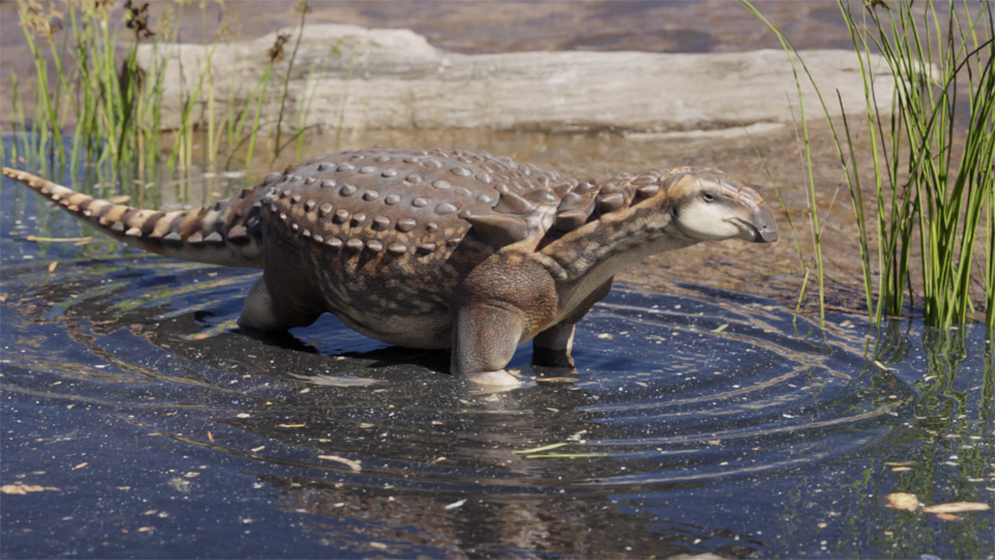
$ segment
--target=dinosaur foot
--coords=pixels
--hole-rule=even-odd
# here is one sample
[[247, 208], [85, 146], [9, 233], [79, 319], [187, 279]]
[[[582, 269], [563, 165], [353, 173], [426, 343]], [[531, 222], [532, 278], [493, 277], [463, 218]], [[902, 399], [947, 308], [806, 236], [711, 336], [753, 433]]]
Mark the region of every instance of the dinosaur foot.
[[470, 373], [465, 375], [465, 379], [477, 387], [485, 390], [492, 391], [510, 390], [522, 386], [521, 380], [502, 369], [495, 371]]

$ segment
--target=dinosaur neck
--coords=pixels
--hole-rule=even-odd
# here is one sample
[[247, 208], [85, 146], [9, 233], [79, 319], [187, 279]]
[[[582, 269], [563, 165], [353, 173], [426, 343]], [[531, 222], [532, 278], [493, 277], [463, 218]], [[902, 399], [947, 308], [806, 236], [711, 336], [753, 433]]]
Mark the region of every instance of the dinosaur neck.
[[[546, 266], [562, 288], [561, 299], [568, 308], [574, 300], [582, 299], [609, 280], [622, 269], [651, 255], [684, 248], [693, 245], [698, 242], [668, 228], [669, 220], [660, 221], [659, 212], [647, 207], [646, 211], [621, 212], [605, 215], [567, 234], [543, 248], [541, 252]], [[650, 213], [656, 213], [656, 224], [650, 225]]]

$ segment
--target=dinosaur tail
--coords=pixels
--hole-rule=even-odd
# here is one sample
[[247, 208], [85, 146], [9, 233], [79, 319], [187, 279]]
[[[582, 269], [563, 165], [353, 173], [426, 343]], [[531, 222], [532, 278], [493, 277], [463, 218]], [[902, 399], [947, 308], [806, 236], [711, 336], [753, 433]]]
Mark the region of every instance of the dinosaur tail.
[[263, 189], [246, 189], [239, 196], [219, 202], [213, 206], [184, 211], [160, 212], [116, 204], [81, 193], [20, 170], [2, 167], [3, 175], [23, 183], [40, 194], [56, 202], [72, 215], [104, 233], [124, 243], [152, 252], [185, 260], [231, 266], [261, 268], [263, 263], [258, 199]]

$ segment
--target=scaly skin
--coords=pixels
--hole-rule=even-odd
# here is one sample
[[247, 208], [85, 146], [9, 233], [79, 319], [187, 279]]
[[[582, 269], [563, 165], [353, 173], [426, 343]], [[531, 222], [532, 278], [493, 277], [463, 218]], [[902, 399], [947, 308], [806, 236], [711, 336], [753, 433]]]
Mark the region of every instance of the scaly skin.
[[481, 153], [376, 149], [319, 156], [302, 165], [268, 176], [264, 183], [209, 208], [162, 214], [101, 201], [20, 171], [4, 168], [3, 173], [60, 203], [70, 213], [123, 242], [167, 256], [230, 266], [262, 267], [263, 275], [251, 288], [238, 324], [244, 329], [279, 330], [308, 325], [328, 311], [362, 334], [393, 344], [419, 348], [452, 348], [452, 373], [479, 384], [502, 387], [519, 384], [504, 369], [518, 345], [534, 339], [534, 364], [570, 367], [574, 325], [607, 294], [617, 271], [651, 254], [680, 249], [700, 242], [737, 238], [757, 242], [773, 242], [778, 236], [772, 213], [757, 193], [716, 170], [692, 168], [654, 170], [638, 176], [622, 175], [612, 181], [579, 183], [533, 167]]

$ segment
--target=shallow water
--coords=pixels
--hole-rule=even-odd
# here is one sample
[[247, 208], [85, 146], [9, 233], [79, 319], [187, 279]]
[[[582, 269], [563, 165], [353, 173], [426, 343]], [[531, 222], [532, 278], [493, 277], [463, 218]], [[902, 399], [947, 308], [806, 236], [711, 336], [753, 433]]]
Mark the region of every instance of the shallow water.
[[28, 242], [26, 234], [72, 239], [89, 232], [25, 188], [4, 179], [0, 215], [3, 460], [0, 475], [5, 492], [0, 520], [2, 557], [206, 557], [421, 556], [664, 557], [711, 552], [724, 557], [781, 556], [992, 557], [993, 511], [962, 513], [948, 522], [932, 514], [886, 509], [881, 502], [890, 492], [912, 492], [926, 505], [958, 501], [991, 504], [995, 485], [992, 357], [980, 329], [941, 333], [898, 322], [874, 339], [858, 317], [832, 316], [825, 332], [770, 301], [687, 285], [661, 295], [619, 287], [581, 323], [576, 342], [577, 372], [532, 369], [529, 348], [521, 347], [512, 364], [528, 382], [521, 390], [491, 395], [469, 393], [447, 374], [448, 354], [393, 348], [360, 336], [328, 317], [287, 337], [253, 340], [233, 327], [242, 299], [258, 272], [185, 263], [128, 250], [103, 239], [84, 245]]

